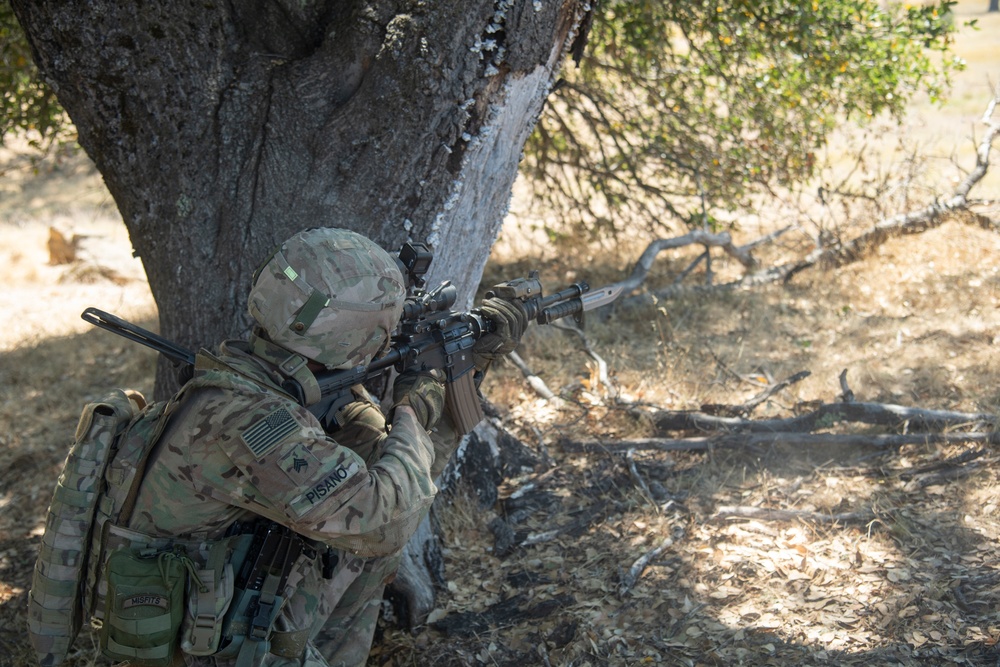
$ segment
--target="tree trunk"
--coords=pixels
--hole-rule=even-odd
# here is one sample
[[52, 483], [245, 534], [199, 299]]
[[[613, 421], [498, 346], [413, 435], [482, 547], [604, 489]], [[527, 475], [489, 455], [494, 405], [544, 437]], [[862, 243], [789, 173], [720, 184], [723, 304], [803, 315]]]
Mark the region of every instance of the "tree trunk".
[[990, 0], [988, 10], [988, 12], [996, 12], [1000, 11], [1000, 0]]
[[[96, 163], [126, 222], [135, 251], [142, 259], [159, 312], [161, 334], [193, 349], [247, 332], [246, 296], [253, 271], [275, 245], [299, 229], [335, 225], [360, 231], [392, 251], [408, 240], [426, 241], [437, 254], [430, 276], [432, 283], [448, 278], [460, 286], [460, 303], [469, 303], [505, 214], [522, 147], [587, 9], [584, 1], [474, 0], [458, 3], [414, 3], [402, 0], [340, 1], [249, 0], [239, 3], [213, 2], [130, 3], [96, 0], [76, 4], [49, 0], [12, 0], [12, 5], [29, 38], [37, 64], [77, 126], [80, 143]], [[156, 387], [160, 397], [177, 385], [170, 368], [161, 364]]]

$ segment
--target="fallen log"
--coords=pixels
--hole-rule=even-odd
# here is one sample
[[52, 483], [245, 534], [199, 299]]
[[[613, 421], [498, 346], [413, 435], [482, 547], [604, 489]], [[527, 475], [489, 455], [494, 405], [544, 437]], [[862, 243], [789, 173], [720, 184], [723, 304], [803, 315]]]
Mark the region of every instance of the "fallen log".
[[631, 449], [665, 451], [709, 451], [719, 449], [762, 448], [775, 445], [828, 446], [855, 446], [879, 449], [890, 449], [910, 445], [972, 443], [989, 444], [1000, 444], [1000, 432], [880, 434], [852, 434], [771, 432], [767, 433], [744, 433], [672, 439], [666, 438], [604, 439], [563, 439], [558, 442], [564, 451], [580, 453], [626, 453]]
[[770, 521], [806, 521], [816, 523], [867, 523], [875, 519], [875, 513], [871, 510], [843, 513], [825, 514], [820, 512], [803, 510], [789, 510], [742, 506], [720, 506], [710, 520], [719, 521], [734, 518]]
[[828, 428], [836, 423], [847, 422], [884, 426], [895, 429], [905, 427], [909, 430], [933, 431], [964, 426], [983, 428], [997, 427], [998, 415], [987, 413], [968, 413], [910, 407], [892, 404], [850, 401], [823, 404], [812, 411], [790, 418], [752, 420], [747, 418], [719, 416], [699, 411], [657, 411], [650, 414], [658, 433], [682, 431], [722, 431], [730, 433], [797, 433], [810, 432], [820, 428]]

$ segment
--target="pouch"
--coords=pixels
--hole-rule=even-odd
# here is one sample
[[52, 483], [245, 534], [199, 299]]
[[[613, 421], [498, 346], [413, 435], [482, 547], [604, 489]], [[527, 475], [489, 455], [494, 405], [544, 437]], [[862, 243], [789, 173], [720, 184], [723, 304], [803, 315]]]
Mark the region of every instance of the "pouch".
[[191, 577], [188, 581], [187, 602], [181, 629], [181, 648], [184, 653], [199, 656], [213, 655], [219, 650], [225, 616], [233, 601], [235, 585], [235, 570], [240, 567], [252, 540], [252, 535], [236, 535], [215, 542], [210, 547], [204, 569], [197, 571], [197, 578]]
[[108, 589], [103, 622], [99, 635], [103, 655], [114, 660], [127, 660], [133, 667], [167, 667], [171, 664], [184, 613], [184, 595], [189, 573], [194, 571], [194, 565], [186, 556], [170, 551], [152, 551], [134, 552], [128, 549], [119, 549], [108, 558], [106, 576]]

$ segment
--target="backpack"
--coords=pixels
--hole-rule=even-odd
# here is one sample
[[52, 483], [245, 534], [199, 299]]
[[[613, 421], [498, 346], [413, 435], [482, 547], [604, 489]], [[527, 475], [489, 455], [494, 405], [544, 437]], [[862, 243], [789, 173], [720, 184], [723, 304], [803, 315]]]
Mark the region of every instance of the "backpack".
[[[170, 417], [191, 388], [226, 385], [210, 373], [188, 382], [172, 400], [147, 405], [139, 392], [115, 390], [84, 408], [50, 504], [28, 599], [28, 635], [42, 667], [56, 667], [65, 661], [77, 635], [86, 624], [98, 631], [102, 654], [116, 660], [126, 660], [136, 667], [170, 667], [177, 646], [186, 654], [239, 656], [241, 665], [253, 665], [268, 651], [293, 657], [305, 649], [305, 635], [300, 631], [272, 633], [272, 625], [283, 600], [280, 593], [290, 569], [302, 549], [302, 538], [271, 520], [240, 526], [224, 537], [209, 541], [152, 536], [127, 528], [149, 458]], [[283, 557], [267, 561], [277, 572], [263, 571], [260, 554], [272, 555], [279, 548]], [[257, 608], [265, 603], [272, 612], [262, 617]], [[247, 578], [257, 582], [256, 588], [247, 587]]]
[[150, 450], [158, 438], [176, 401], [162, 402], [147, 406], [141, 394], [133, 391], [114, 390], [98, 401], [86, 405], [81, 415], [73, 442], [56, 485], [46, 518], [45, 529], [34, 570], [28, 608], [29, 636], [42, 667], [52, 667], [63, 662], [83, 625], [96, 618], [99, 627], [104, 608], [101, 581], [102, 553], [109, 523], [127, 524]]

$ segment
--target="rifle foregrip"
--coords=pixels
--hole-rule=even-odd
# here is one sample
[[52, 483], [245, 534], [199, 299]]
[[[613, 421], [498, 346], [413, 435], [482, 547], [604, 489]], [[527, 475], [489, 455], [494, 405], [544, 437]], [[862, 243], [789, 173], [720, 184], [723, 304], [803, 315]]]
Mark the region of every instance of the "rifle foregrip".
[[468, 433], [485, 418], [474, 378], [474, 373], [468, 372], [447, 385], [445, 404], [446, 409], [458, 434], [462, 436]]

